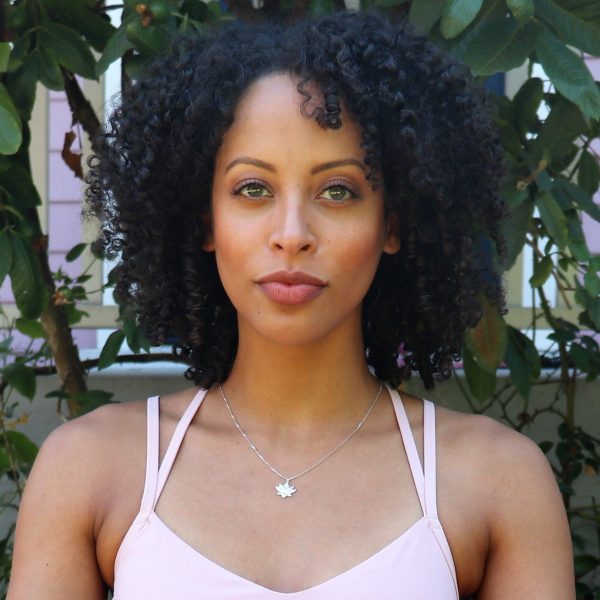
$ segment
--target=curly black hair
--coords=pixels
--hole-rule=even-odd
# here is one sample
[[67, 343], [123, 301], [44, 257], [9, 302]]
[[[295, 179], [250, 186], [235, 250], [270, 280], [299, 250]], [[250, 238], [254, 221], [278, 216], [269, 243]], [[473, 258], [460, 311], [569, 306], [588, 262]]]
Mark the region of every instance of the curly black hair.
[[485, 298], [503, 311], [505, 297], [495, 259], [505, 252], [498, 226], [506, 211], [497, 194], [504, 171], [503, 155], [485, 91], [474, 83], [466, 67], [459, 65], [401, 21], [395, 25], [377, 13], [341, 13], [291, 24], [230, 22], [209, 33], [185, 34], [149, 70], [148, 75], [125, 91], [98, 143], [90, 164], [87, 195], [90, 208], [104, 223], [97, 244], [108, 256], [121, 256], [114, 273], [115, 296], [121, 305], [135, 305], [139, 319], [153, 345], [178, 340], [173, 351], [190, 365], [185, 376], [204, 388], [227, 379], [237, 350], [237, 315], [221, 284], [213, 254], [201, 250], [208, 220], [215, 156], [242, 95], [254, 81], [270, 73], [285, 72], [297, 77], [299, 92], [308, 99], [315, 84], [324, 98], [319, 108], [306, 115], [327, 129], [340, 127], [343, 107], [361, 126], [365, 163], [373, 186], [383, 185], [386, 211], [397, 213], [401, 251], [394, 255], [384, 254], [363, 304], [363, 336], [367, 359], [378, 377], [396, 386], [417, 370], [427, 388], [449, 376], [452, 363], [460, 354], [465, 330], [479, 322]]

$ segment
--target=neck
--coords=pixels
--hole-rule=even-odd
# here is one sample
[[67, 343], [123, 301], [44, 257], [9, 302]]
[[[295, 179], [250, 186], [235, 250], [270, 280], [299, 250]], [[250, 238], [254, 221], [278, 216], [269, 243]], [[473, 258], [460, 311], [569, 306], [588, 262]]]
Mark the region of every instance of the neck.
[[348, 335], [339, 335], [305, 345], [284, 346], [265, 339], [257, 340], [255, 336], [247, 335], [240, 328], [240, 338], [237, 355], [230, 376], [223, 386], [234, 412], [245, 425], [255, 431], [260, 430], [271, 435], [310, 435], [324, 427], [333, 430], [347, 431], [349, 425], [360, 420], [372, 402], [379, 388], [379, 383], [368, 370], [364, 354], [363, 344], [359, 329], [349, 339]]

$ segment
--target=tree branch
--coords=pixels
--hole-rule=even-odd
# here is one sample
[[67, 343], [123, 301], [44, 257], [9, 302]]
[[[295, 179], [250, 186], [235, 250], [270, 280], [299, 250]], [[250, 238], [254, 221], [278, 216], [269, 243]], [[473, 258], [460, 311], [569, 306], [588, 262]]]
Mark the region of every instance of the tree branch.
[[92, 147], [94, 147], [96, 136], [101, 127], [101, 123], [89, 100], [84, 95], [75, 76], [72, 73], [61, 67], [67, 99], [73, 116], [73, 123], [79, 122], [90, 139]]

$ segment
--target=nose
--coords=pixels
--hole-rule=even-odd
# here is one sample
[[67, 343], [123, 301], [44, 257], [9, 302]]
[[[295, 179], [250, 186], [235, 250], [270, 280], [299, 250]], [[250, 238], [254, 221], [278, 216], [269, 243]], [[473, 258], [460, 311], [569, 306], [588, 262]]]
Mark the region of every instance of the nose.
[[303, 203], [301, 198], [295, 197], [289, 197], [277, 202], [274, 211], [274, 222], [269, 242], [271, 248], [278, 251], [282, 251], [292, 256], [302, 252], [311, 252], [316, 246], [316, 239], [310, 223], [310, 209]]

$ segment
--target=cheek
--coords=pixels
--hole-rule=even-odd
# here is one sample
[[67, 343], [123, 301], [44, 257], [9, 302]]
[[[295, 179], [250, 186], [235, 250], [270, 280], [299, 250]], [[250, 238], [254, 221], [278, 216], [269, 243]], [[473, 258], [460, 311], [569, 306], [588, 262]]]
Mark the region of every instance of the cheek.
[[[339, 244], [336, 252], [332, 248], [331, 253], [337, 253], [337, 268], [336, 272], [339, 285], [337, 289], [342, 292], [345, 301], [353, 303], [361, 303], [373, 281], [382, 253], [382, 243], [379, 235], [371, 230], [368, 234], [363, 231], [362, 235], [355, 231], [350, 235], [346, 234], [348, 243], [343, 245]], [[335, 247], [335, 241], [331, 241]]]
[[346, 232], [347, 245], [344, 250], [344, 258], [347, 266], [356, 268], [359, 275], [364, 268], [369, 272], [375, 270], [379, 262], [382, 252], [383, 243], [382, 234], [374, 223], [373, 227], [363, 229], [361, 228]]

